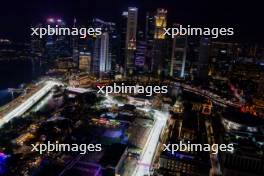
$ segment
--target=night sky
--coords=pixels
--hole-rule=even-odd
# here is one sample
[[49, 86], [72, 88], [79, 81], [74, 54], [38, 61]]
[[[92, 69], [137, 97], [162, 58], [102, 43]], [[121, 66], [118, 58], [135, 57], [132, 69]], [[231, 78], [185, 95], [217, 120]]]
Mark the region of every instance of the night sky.
[[169, 22], [175, 22], [187, 25], [188, 24], [195, 26], [214, 27], [235, 27], [235, 37], [243, 41], [256, 42], [263, 42], [264, 17], [263, 6], [260, 0], [241, 1], [235, 0], [220, 0], [216, 1], [210, 0], [203, 1], [195, 0], [136, 0], [132, 1], [120, 0], [39, 0], [8, 0], [6, 1], [2, 1], [0, 7], [0, 38], [9, 38], [18, 41], [24, 41], [29, 39], [30, 25], [39, 22], [48, 17], [54, 16], [57, 17], [62, 17], [68, 24], [72, 23], [74, 15], [81, 24], [87, 24], [87, 21], [95, 17], [97, 17], [107, 21], [112, 21], [118, 23], [121, 16], [122, 11], [126, 10], [128, 6], [135, 6], [139, 8], [139, 23], [143, 25], [146, 11], [155, 11], [157, 8], [162, 7], [168, 9], [168, 14]]

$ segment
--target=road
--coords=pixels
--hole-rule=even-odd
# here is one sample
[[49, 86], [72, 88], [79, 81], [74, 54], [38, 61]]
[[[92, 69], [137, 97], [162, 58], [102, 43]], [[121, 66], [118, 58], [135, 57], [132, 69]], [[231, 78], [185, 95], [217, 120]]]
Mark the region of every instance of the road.
[[182, 86], [184, 90], [197, 94], [201, 96], [209, 99], [216, 104], [222, 106], [229, 106], [238, 108], [244, 105], [238, 102], [233, 102], [230, 100], [226, 100], [215, 94], [209, 91], [205, 90], [189, 85], [181, 83], [176, 82], [172, 85], [176, 87]]
[[[211, 176], [218, 175], [222, 175], [220, 167], [220, 163], [219, 163], [217, 154], [212, 154], [214, 153], [210, 152], [210, 156], [211, 168], [209, 174]], [[213, 133], [213, 129], [212, 125], [210, 121], [206, 120], [205, 122], [206, 130], [208, 141], [210, 144], [211, 145], [215, 144], [214, 135]]]
[[162, 111], [156, 111], [155, 109], [155, 113], [154, 116], [156, 120], [154, 125], [152, 129], [148, 139], [143, 150], [139, 161], [134, 171], [133, 176], [139, 176], [150, 175], [150, 171], [152, 163], [152, 160], [156, 151], [156, 148], [158, 144], [160, 135], [162, 131], [163, 128], [165, 127], [168, 116], [168, 113], [160, 112]]
[[28, 109], [29, 109], [39, 100], [51, 90], [55, 85], [59, 85], [60, 84], [54, 81], [47, 81], [44, 87], [39, 90], [39, 91], [34, 94], [33, 95], [18, 106], [5, 115], [0, 120], [0, 127], [4, 124], [6, 123], [15, 117], [23, 115]]

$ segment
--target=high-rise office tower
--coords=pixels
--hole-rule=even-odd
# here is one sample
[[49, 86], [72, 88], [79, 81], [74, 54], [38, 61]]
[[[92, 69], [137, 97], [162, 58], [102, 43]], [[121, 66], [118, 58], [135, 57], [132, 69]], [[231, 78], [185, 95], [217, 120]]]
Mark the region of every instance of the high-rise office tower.
[[198, 67], [198, 80], [203, 81], [201, 82], [206, 83], [208, 80], [208, 71], [209, 55], [210, 43], [210, 39], [206, 37], [201, 37], [200, 42], [199, 54]]
[[91, 73], [91, 60], [92, 62], [91, 53], [89, 52], [80, 52], [79, 55], [79, 70], [84, 72]]
[[128, 13], [129, 12], [125, 11], [123, 13], [122, 11], [122, 16], [119, 29], [120, 29], [120, 45], [119, 56], [120, 56], [118, 60], [117, 59], [118, 71], [122, 74], [124, 73], [122, 72], [126, 66], [125, 67], [126, 63], [126, 37], [127, 25], [127, 21]]
[[145, 37], [146, 41], [150, 41], [149, 42], [153, 41], [154, 37], [155, 27], [155, 17], [153, 13], [147, 12], [146, 15], [145, 33]]
[[172, 43], [173, 41], [172, 48], [172, 52], [170, 72], [170, 76], [174, 77], [174, 76], [182, 78], [184, 78], [185, 74], [186, 57], [187, 53], [187, 37], [186, 35], [182, 36], [178, 35], [179, 36], [174, 37]]
[[100, 51], [101, 43], [101, 39], [98, 35], [94, 40], [93, 45], [93, 50], [92, 48], [93, 53], [92, 58], [92, 71], [93, 75], [98, 76], [100, 75]]
[[145, 31], [139, 30], [138, 29], [137, 36], [137, 44], [136, 42], [137, 47], [135, 53], [135, 60], [134, 62], [135, 66], [135, 70], [138, 72], [136, 73], [141, 73], [145, 72], [144, 65], [145, 67], [145, 63], [146, 51], [147, 45], [145, 39]]
[[149, 72], [151, 71], [153, 52], [152, 54], [153, 44], [154, 37], [155, 25], [155, 18], [153, 13], [151, 13], [147, 12], [146, 15], [145, 33], [146, 49], [145, 59], [144, 66], [146, 71]]
[[79, 53], [75, 53], [78, 57], [77, 59], [79, 63], [80, 61], [80, 55], [83, 53], [91, 53], [91, 57], [93, 52], [94, 46], [94, 38], [92, 36], [88, 36], [85, 38], [79, 38], [78, 41], [76, 48], [78, 52]]
[[117, 48], [115, 47], [115, 43], [117, 43], [116, 38], [117, 40], [115, 23], [107, 22], [104, 21], [97, 18], [93, 19], [93, 26], [102, 28], [102, 35], [96, 37], [94, 41], [93, 58], [93, 73], [96, 75], [103, 76], [104, 74], [108, 74], [112, 69], [112, 62], [117, 60], [116, 59], [117, 53]]
[[134, 62], [136, 46], [137, 27], [137, 25], [138, 9], [135, 7], [129, 7], [128, 10], [127, 16], [127, 20], [126, 39], [126, 57], [125, 72], [132, 75], [134, 67]]
[[194, 80], [194, 79], [197, 75], [198, 69], [199, 53], [200, 47], [200, 37], [194, 36], [189, 35], [187, 39], [187, 54], [185, 68], [185, 79]]
[[[47, 35], [45, 39], [45, 50], [44, 54], [46, 59], [49, 66], [53, 66], [54, 63], [56, 59], [57, 59], [60, 57], [70, 57], [72, 52], [70, 48], [70, 38], [69, 36], [61, 35]], [[54, 28], [62, 27], [60, 28], [66, 27], [66, 24], [62, 19], [58, 18], [48, 18], [45, 23], [44, 27], [49, 26]]]
[[154, 74], [154, 75], [158, 76], [163, 75], [168, 73], [169, 68], [168, 63], [170, 59], [169, 53], [168, 42], [168, 38], [167, 40], [164, 34], [164, 29], [167, 25], [167, 10], [163, 9], [157, 9], [157, 11], [155, 17], [155, 28], [153, 46], [152, 52], [153, 54], [152, 61], [152, 65], [151, 69]]
[[135, 55], [135, 67], [138, 69], [136, 70], [143, 71], [145, 64], [146, 53], [147, 45], [145, 41], [138, 41], [137, 44], [137, 49]]
[[211, 43], [209, 60], [212, 62], [210, 64], [209, 75], [215, 76], [226, 77], [232, 70], [232, 63], [234, 58], [237, 58], [238, 54], [237, 52], [239, 47], [238, 43], [236, 43], [215, 41]]
[[154, 39], [165, 39], [164, 30], [163, 28], [166, 28], [167, 24], [167, 10], [163, 9], [157, 9], [157, 11], [155, 17], [155, 28]]
[[[74, 35], [72, 35], [72, 39], [71, 41], [72, 47], [71, 45], [72, 49], [72, 55], [73, 61], [78, 67], [79, 63], [79, 48], [78, 41], [78, 37]], [[74, 18], [74, 22], [73, 27], [74, 28], [78, 27], [76, 25], [77, 20], [76, 22], [76, 18]]]
[[100, 61], [100, 72], [109, 72], [111, 69], [111, 59], [109, 53], [109, 36], [108, 32], [103, 32], [105, 33], [102, 33], [100, 41], [101, 41], [100, 48], [100, 57], [99, 55]]

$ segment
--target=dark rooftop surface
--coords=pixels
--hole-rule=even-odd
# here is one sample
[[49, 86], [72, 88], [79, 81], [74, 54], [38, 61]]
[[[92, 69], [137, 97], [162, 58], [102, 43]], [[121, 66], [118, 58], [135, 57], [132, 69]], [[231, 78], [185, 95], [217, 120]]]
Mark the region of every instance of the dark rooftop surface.
[[125, 151], [127, 147], [126, 145], [118, 143], [115, 143], [111, 145], [105, 152], [104, 156], [101, 158], [100, 163], [103, 167], [111, 166], [114, 167], [117, 165], [121, 157]]

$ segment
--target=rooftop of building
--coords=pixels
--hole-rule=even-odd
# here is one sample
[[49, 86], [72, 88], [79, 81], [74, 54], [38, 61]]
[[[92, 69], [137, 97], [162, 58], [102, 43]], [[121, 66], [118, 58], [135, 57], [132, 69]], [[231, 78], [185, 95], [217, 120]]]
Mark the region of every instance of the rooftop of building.
[[112, 144], [110, 147], [109, 146], [106, 150], [104, 154], [99, 163], [103, 166], [101, 167], [116, 167], [121, 158], [125, 151], [127, 147], [128, 146], [123, 144], [117, 143]]

